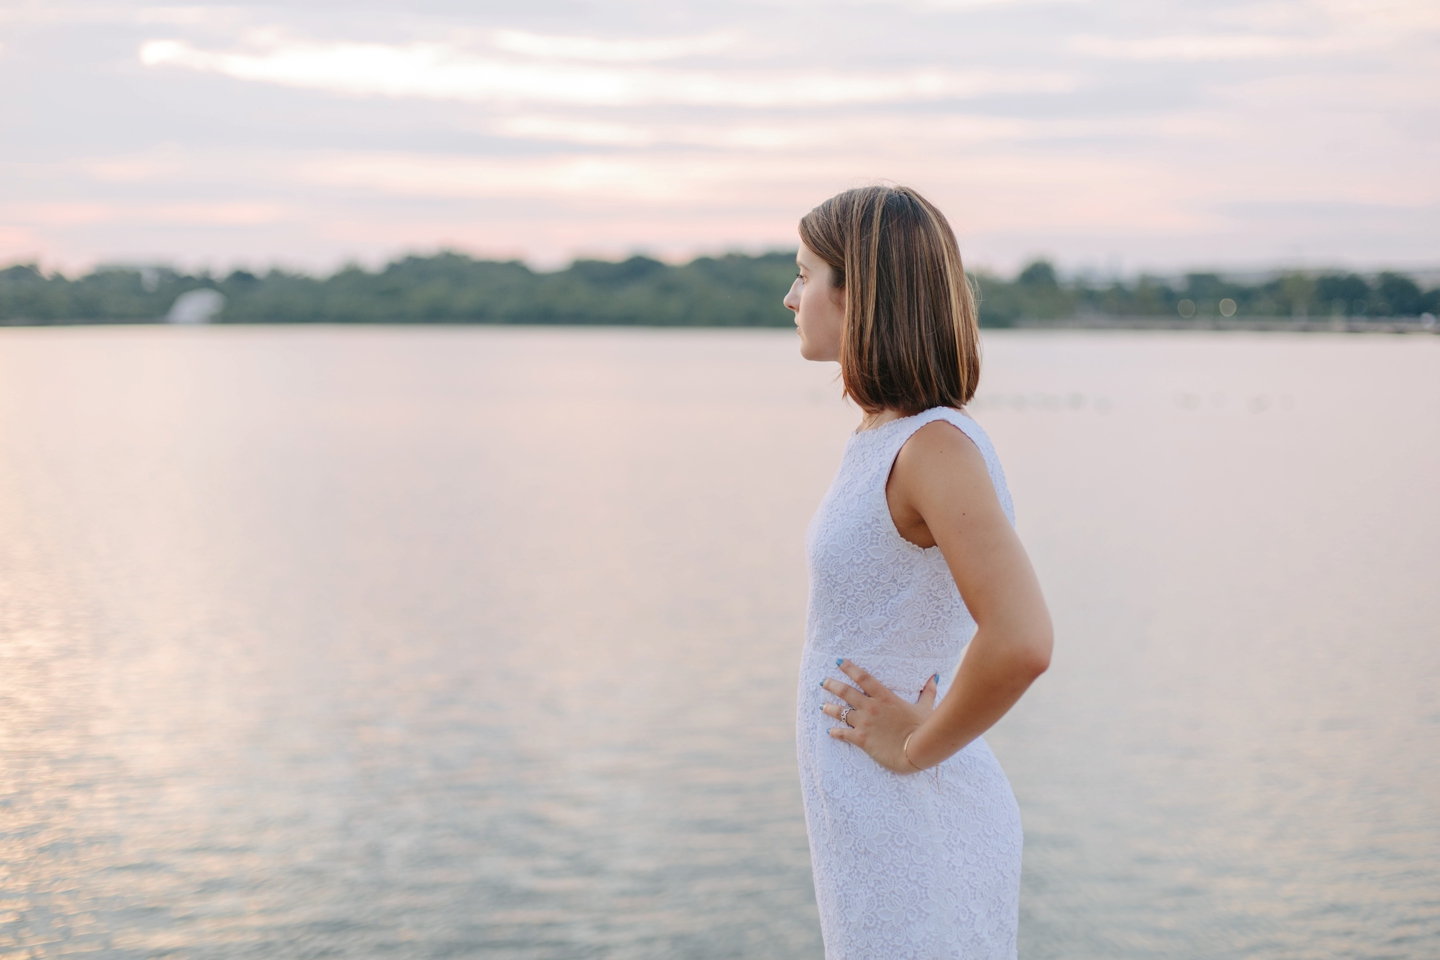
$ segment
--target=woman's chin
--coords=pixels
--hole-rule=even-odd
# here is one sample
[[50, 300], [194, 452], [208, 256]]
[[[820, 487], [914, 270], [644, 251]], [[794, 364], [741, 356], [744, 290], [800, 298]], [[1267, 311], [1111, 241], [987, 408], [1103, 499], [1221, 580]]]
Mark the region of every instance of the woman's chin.
[[839, 359], [837, 358], [824, 355], [825, 351], [816, 349], [815, 346], [807, 342], [801, 334], [799, 351], [802, 358], [808, 361], [822, 362], [828, 360]]

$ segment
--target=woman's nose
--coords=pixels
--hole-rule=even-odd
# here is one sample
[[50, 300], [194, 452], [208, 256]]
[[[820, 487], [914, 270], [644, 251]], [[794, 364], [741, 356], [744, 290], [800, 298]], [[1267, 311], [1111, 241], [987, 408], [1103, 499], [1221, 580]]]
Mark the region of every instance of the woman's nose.
[[796, 295], [794, 285], [782, 300], [783, 304], [789, 309], [798, 313], [799, 299]]

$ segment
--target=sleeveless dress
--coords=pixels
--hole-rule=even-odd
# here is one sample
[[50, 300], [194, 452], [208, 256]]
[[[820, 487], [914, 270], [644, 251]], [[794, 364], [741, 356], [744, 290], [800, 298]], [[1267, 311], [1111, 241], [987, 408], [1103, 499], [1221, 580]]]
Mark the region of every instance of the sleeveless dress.
[[820, 711], [821, 704], [841, 702], [818, 686], [825, 677], [854, 685], [837, 667], [836, 658], [849, 658], [901, 696], [914, 700], [930, 675], [940, 674], [939, 699], [944, 697], [975, 627], [938, 546], [924, 550], [901, 537], [890, 515], [884, 490], [895, 458], [916, 429], [941, 419], [964, 431], [982, 453], [1004, 511], [1013, 524], [1013, 508], [1004, 475], [988, 436], [971, 418], [943, 406], [850, 435], [838, 473], [806, 533], [810, 592], [798, 698], [797, 745], [801, 783], [826, 960], [998, 960], [1016, 957], [1022, 834], [1018, 807], [1009, 782], [988, 745], [979, 738], [937, 767], [907, 776], [887, 771], [856, 746], [829, 737], [836, 720]]

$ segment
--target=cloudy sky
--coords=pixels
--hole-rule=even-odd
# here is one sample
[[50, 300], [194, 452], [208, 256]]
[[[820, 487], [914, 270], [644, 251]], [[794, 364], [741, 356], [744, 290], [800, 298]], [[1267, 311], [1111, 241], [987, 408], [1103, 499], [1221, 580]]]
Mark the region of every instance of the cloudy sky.
[[577, 255], [622, 256], [638, 250], [666, 257], [793, 246], [796, 217], [838, 189], [883, 178], [928, 192], [953, 219], [968, 263], [1008, 271], [1035, 254], [1051, 255], [1067, 270], [1120, 271], [1320, 265], [1434, 267], [1440, 259], [1440, 7], [1434, 0], [1009, 0], [670, 0], [666, 2], [293, 2], [282, 5], [181, 6], [0, 0], [0, 264], [26, 259], [73, 271], [100, 262], [168, 262], [219, 269], [277, 264], [320, 270], [446, 246], [553, 266]]

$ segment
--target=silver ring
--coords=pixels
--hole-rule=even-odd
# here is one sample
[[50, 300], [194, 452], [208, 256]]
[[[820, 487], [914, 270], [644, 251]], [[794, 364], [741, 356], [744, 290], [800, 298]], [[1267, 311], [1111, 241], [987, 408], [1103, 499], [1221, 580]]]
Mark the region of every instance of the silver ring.
[[843, 724], [848, 724], [847, 717], [853, 708], [847, 704], [842, 710], [838, 719]]

